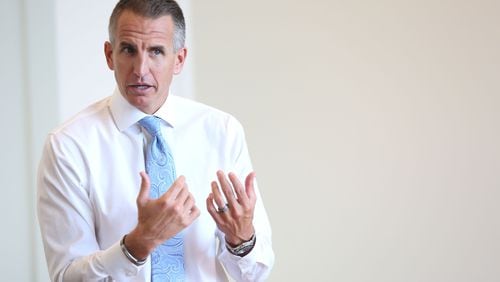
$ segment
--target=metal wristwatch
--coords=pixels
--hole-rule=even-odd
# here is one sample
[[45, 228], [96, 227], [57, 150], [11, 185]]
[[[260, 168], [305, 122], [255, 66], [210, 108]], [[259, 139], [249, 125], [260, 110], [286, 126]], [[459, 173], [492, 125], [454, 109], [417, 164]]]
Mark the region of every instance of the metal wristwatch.
[[226, 247], [231, 254], [242, 257], [246, 255], [252, 250], [255, 245], [256, 241], [256, 237], [254, 233], [251, 238], [248, 241], [244, 242], [237, 246], [234, 247], [230, 246], [226, 241]]

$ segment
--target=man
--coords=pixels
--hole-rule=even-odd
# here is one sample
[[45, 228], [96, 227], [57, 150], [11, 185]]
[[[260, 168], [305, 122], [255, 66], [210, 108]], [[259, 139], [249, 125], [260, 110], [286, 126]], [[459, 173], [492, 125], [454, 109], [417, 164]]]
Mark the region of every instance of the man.
[[227, 281], [226, 273], [235, 281], [256, 281], [265, 280], [273, 266], [274, 254], [272, 250], [270, 225], [254, 178], [242, 127], [232, 116], [207, 106], [168, 94], [173, 75], [181, 72], [187, 53], [184, 43], [185, 25], [182, 11], [174, 0], [121, 0], [111, 14], [109, 26], [110, 41], [105, 43], [104, 49], [108, 67], [114, 71], [117, 87], [113, 95], [90, 106], [50, 133], [46, 142], [38, 173], [38, 214], [50, 276], [53, 281]]

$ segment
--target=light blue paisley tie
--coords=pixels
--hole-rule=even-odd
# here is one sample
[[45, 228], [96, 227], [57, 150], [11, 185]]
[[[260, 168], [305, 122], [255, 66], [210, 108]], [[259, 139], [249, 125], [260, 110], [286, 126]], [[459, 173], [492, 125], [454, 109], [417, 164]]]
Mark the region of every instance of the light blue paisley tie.
[[[151, 141], [147, 144], [146, 163], [146, 171], [149, 176], [151, 185], [150, 194], [151, 198], [157, 198], [166, 192], [175, 180], [176, 174], [173, 158], [170, 150], [160, 131], [160, 119], [154, 116], [147, 116], [139, 121], [139, 124], [145, 128], [152, 137]], [[182, 232], [157, 247], [153, 252], [151, 256], [151, 279], [153, 282], [166, 281], [185, 281], [184, 264], [184, 250], [183, 237]]]

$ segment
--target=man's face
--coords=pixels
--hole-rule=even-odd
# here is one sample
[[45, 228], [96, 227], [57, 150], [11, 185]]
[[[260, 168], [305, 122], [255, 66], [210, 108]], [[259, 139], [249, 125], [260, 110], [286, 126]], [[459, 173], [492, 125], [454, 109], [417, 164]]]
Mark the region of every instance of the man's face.
[[114, 71], [119, 90], [129, 103], [147, 114], [152, 114], [157, 111], [167, 98], [173, 75], [181, 72], [187, 51], [183, 48], [174, 53], [173, 43], [174, 29], [174, 24], [171, 16], [163, 16], [156, 19], [145, 18], [125, 10], [120, 16], [117, 21], [113, 44], [105, 42], [105, 52], [107, 63], [110, 69]]

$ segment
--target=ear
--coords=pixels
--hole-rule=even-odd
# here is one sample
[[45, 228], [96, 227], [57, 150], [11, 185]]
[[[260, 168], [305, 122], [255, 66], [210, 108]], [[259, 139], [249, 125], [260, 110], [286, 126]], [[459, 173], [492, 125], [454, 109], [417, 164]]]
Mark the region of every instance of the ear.
[[182, 71], [183, 67], [187, 54], [187, 49], [184, 47], [180, 49], [179, 50], [176, 54], [173, 73], [176, 75], [180, 73]]
[[112, 70], [114, 70], [114, 65], [112, 56], [113, 54], [113, 48], [112, 44], [108, 41], [107, 40], [104, 44], [104, 51], [108, 67]]

